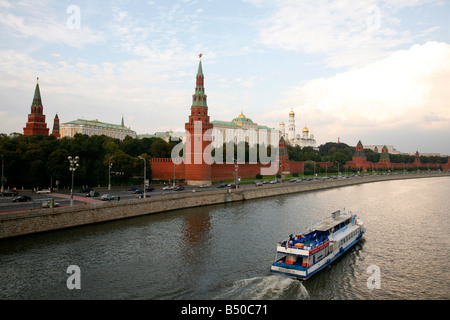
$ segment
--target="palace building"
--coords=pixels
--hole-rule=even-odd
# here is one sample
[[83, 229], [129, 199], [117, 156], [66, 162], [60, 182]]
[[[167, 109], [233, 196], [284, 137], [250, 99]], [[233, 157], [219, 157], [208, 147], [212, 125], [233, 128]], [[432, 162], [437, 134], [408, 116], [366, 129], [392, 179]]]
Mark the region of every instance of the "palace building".
[[67, 137], [71, 138], [78, 134], [82, 134], [90, 136], [99, 135], [103, 135], [117, 139], [123, 140], [128, 136], [133, 138], [137, 138], [136, 132], [125, 126], [123, 118], [122, 116], [122, 121], [120, 125], [101, 122], [97, 120], [86, 120], [80, 119], [65, 123], [61, 124], [60, 131], [61, 137]]
[[229, 142], [237, 144], [240, 142], [247, 142], [251, 147], [258, 144], [267, 146], [275, 143], [275, 139], [279, 140], [279, 135], [278, 131], [272, 128], [255, 123], [249, 118], [247, 118], [242, 111], [239, 116], [230, 121], [212, 121], [213, 126], [212, 139], [212, 146], [215, 148], [219, 148]]

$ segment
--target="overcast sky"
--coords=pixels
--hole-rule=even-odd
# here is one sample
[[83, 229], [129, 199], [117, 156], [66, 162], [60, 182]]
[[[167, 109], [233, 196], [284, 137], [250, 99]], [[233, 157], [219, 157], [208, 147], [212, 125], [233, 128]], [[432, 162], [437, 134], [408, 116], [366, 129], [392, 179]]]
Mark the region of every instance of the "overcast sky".
[[189, 114], [194, 91], [199, 52], [203, 54], [203, 68], [211, 120], [231, 120], [242, 112], [256, 123], [278, 128], [281, 121], [288, 122], [290, 109], [296, 112], [297, 133], [307, 125], [319, 144], [338, 140], [354, 146], [360, 139], [364, 145], [394, 145], [399, 151], [450, 154], [450, 0], [333, 1], [281, 0], [160, 0], [146, 1], [108, 0], [32, 1], [0, 0], [0, 133], [23, 132], [32, 101], [37, 76], [39, 77], [45, 115], [50, 129], [56, 112], [63, 123], [81, 118], [119, 124], [123, 115], [126, 125], [140, 134], [169, 130], [182, 131]]

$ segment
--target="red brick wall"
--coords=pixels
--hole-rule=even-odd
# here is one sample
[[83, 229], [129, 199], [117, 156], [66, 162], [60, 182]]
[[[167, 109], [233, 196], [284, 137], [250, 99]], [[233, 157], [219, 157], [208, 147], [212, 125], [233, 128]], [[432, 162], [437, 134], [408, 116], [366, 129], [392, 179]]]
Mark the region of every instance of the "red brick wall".
[[[151, 161], [152, 179], [157, 180], [172, 180], [174, 176], [174, 164], [170, 158], [164, 159], [160, 159], [152, 158]], [[185, 179], [185, 168], [183, 163], [179, 165], [175, 165], [175, 179]]]

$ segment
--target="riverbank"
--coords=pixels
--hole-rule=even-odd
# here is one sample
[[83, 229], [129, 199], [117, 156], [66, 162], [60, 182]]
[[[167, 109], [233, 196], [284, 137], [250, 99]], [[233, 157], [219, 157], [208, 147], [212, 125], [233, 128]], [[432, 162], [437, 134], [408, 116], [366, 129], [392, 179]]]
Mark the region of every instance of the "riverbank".
[[174, 210], [256, 199], [303, 192], [307, 192], [367, 183], [395, 180], [440, 177], [449, 177], [450, 173], [387, 175], [364, 176], [347, 179], [331, 179], [320, 181], [313, 181], [297, 183], [287, 183], [257, 187], [248, 187], [241, 189], [220, 189], [191, 193], [165, 195], [144, 199], [136, 199], [117, 202], [96, 203], [79, 206], [56, 208], [34, 211], [25, 211], [0, 214], [0, 238], [8, 238], [49, 231], [75, 227], [91, 224], [135, 217], [143, 215], [161, 213]]

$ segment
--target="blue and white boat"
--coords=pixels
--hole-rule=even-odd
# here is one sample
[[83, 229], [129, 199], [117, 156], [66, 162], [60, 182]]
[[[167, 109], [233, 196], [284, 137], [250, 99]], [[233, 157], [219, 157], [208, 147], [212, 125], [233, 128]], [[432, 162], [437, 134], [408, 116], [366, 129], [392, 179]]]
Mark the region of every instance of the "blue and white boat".
[[272, 264], [271, 269], [272, 272], [284, 274], [297, 279], [306, 280], [330, 264], [360, 240], [363, 236], [366, 230], [361, 219], [355, 214], [344, 210], [341, 212], [340, 210], [332, 213], [330, 217], [318, 222], [306, 229], [305, 233], [296, 235], [291, 235], [289, 239], [278, 244], [276, 261]]

